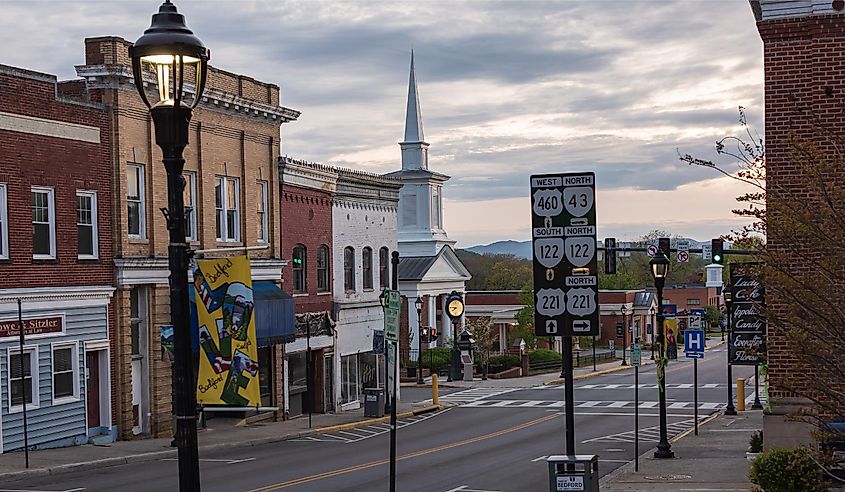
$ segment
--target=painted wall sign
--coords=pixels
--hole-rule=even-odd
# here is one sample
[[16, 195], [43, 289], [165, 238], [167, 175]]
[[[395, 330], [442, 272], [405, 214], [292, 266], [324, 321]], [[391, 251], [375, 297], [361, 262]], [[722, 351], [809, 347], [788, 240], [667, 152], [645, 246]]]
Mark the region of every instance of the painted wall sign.
[[[64, 331], [63, 324], [63, 316], [51, 316], [51, 317], [23, 319], [24, 333], [25, 337], [57, 333], [61, 333]], [[0, 321], [0, 338], [15, 337], [19, 337], [19, 323], [18, 319]]]

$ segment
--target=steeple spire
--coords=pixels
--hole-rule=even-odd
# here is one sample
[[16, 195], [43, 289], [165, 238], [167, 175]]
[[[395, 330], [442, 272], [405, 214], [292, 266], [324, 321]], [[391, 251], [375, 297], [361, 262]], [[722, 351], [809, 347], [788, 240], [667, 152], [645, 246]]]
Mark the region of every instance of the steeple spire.
[[404, 140], [400, 145], [402, 152], [402, 169], [427, 169], [428, 165], [427, 152], [429, 144], [424, 141], [423, 125], [415, 75], [414, 54], [412, 49], [411, 54], [408, 95], [406, 113]]

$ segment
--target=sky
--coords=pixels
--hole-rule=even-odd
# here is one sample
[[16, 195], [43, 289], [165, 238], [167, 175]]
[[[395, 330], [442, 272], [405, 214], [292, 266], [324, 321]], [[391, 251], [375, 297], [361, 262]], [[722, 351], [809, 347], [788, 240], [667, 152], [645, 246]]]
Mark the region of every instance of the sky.
[[[714, 0], [324, 1], [174, 0], [189, 25], [212, 52], [212, 65], [281, 86], [281, 105], [303, 112], [298, 121], [282, 126], [282, 153], [300, 159], [385, 174], [401, 167], [399, 143], [403, 138], [410, 54], [413, 49], [430, 169], [451, 176], [444, 191], [444, 221], [449, 236], [460, 248], [507, 239], [530, 240], [530, 174], [592, 171], [596, 172], [598, 236], [632, 240], [653, 229], [705, 241], [745, 224], [731, 213], [737, 196], [750, 189], [709, 169], [688, 166], [678, 159], [678, 151], [713, 161], [730, 171], [736, 164], [715, 154], [714, 141], [727, 135], [740, 135], [737, 106], [745, 106], [751, 128], [763, 133], [762, 45], [747, 0]], [[111, 34], [135, 41], [144, 31], [161, 0], [0, 0], [0, 63], [55, 74], [61, 79], [76, 78], [73, 66], [84, 63], [83, 38]]]

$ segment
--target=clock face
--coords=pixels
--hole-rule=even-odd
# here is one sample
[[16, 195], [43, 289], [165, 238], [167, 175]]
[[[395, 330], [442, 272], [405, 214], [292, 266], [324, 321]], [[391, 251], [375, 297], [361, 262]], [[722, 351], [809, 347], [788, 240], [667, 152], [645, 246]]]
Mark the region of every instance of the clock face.
[[448, 305], [448, 310], [450, 314], [454, 317], [458, 317], [462, 314], [463, 310], [463, 303], [457, 299], [453, 299]]

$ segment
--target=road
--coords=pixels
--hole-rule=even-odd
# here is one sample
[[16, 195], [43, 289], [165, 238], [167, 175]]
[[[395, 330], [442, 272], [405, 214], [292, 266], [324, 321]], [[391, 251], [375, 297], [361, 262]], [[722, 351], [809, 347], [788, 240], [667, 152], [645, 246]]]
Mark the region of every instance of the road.
[[[547, 454], [564, 454], [563, 385], [531, 388], [481, 388], [451, 392], [441, 400], [455, 404], [447, 410], [402, 421], [398, 436], [397, 490], [426, 492], [519, 491], [547, 490]], [[297, 440], [201, 455], [202, 489], [209, 491], [369, 491], [388, 490], [388, 435], [386, 426], [376, 426]], [[599, 454], [602, 476], [634, 458], [634, 370], [628, 370], [575, 381], [575, 425], [577, 454]], [[160, 460], [0, 485], [0, 490], [79, 491], [160, 491], [177, 489], [176, 461]], [[667, 369], [668, 423], [670, 438], [693, 426], [692, 361], [672, 361]], [[720, 347], [707, 353], [707, 358], [699, 362], [699, 403], [701, 420], [724, 406], [726, 399], [725, 347]], [[640, 370], [640, 453], [656, 445], [658, 419], [656, 382], [654, 365]], [[752, 376], [753, 368], [736, 366], [733, 377]]]

